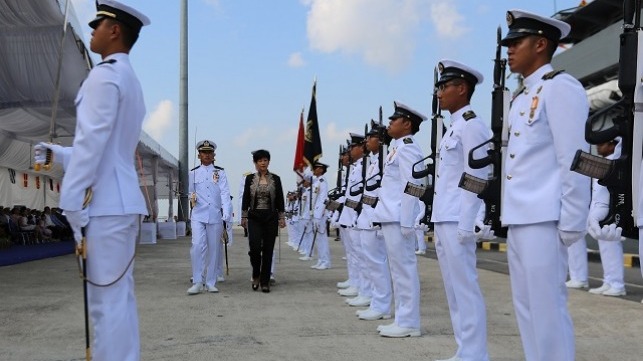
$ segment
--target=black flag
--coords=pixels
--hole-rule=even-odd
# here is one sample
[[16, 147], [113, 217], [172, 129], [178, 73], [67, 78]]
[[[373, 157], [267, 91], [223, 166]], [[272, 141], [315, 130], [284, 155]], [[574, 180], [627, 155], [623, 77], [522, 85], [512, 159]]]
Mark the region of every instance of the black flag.
[[306, 126], [304, 148], [304, 160], [311, 169], [315, 161], [319, 160], [322, 156], [322, 146], [320, 136], [316, 104], [316, 80], [313, 85], [311, 102], [307, 119]]

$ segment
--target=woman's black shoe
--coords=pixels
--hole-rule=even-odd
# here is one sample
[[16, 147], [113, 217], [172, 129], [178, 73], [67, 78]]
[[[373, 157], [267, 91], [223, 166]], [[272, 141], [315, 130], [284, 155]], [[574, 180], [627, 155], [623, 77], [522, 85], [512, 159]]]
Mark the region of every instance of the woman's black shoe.
[[260, 280], [256, 279], [252, 281], [252, 287], [253, 291], [257, 291], [259, 287], [259, 281]]

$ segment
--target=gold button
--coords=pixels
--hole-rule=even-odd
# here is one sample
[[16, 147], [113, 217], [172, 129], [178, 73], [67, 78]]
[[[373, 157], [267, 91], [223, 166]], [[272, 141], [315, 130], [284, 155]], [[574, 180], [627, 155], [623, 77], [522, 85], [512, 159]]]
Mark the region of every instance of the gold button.
[[516, 136], [519, 136], [521, 134], [519, 133], [521, 132], [518, 131], [514, 132], [515, 137]]
[[509, 180], [513, 178], [512, 177], [511, 175], [507, 175], [507, 179]]
[[512, 160], [515, 156], [516, 155], [512, 153], [511, 155], [510, 153], [510, 158], [512, 158]]
[[519, 116], [522, 116], [526, 113], [523, 111], [522, 110], [519, 114], [521, 115]]

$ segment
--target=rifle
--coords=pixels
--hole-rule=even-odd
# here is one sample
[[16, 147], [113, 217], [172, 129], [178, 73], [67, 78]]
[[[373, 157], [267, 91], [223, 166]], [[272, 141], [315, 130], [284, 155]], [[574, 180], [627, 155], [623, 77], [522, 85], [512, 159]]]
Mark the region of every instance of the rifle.
[[[387, 141], [386, 137], [388, 136], [386, 129], [383, 124], [382, 105], [379, 108], [379, 123], [376, 125], [372, 120], [371, 123], [371, 128], [373, 129], [377, 126], [379, 143], [378, 158], [378, 173], [365, 180], [365, 189], [370, 192], [375, 190], [379, 188], [381, 184], [381, 180], [383, 175], [383, 146]], [[375, 179], [373, 178], [378, 178], [370, 185], [368, 184], [370, 180]], [[372, 204], [372, 207], [376, 207], [375, 206], [377, 199], [376, 199], [374, 204]], [[387, 142], [390, 143], [390, 140]]]
[[[491, 178], [486, 180], [464, 173], [460, 180], [459, 187], [477, 194], [479, 198], [483, 199], [485, 204], [485, 218], [483, 223], [490, 226], [496, 236], [507, 237], [507, 227], [503, 227], [501, 221], [501, 197], [503, 184], [502, 171], [502, 165], [504, 161], [504, 153], [501, 147], [506, 147], [508, 139], [508, 132], [505, 120], [509, 110], [509, 91], [505, 85], [506, 59], [501, 58], [501, 41], [502, 37], [501, 28], [497, 28], [497, 45], [494, 63], [494, 81], [492, 93], [491, 122], [492, 138], [470, 150], [468, 157], [468, 163], [471, 168], [478, 169], [491, 165], [493, 169]], [[474, 159], [474, 151], [490, 144], [487, 150], [487, 156], [479, 159]]]
[[[639, 83], [643, 58], [639, 52], [638, 43], [641, 39], [641, 0], [624, 1], [623, 10], [623, 31], [620, 37], [619, 72], [618, 85], [623, 95], [617, 103], [593, 114], [587, 120], [585, 126], [585, 140], [591, 144], [598, 144], [612, 140], [618, 136], [622, 138], [622, 150], [619, 158], [610, 160], [578, 150], [570, 169], [581, 174], [598, 179], [598, 183], [608, 189], [610, 196], [609, 212], [606, 218], [598, 223], [602, 225], [615, 224], [622, 229], [622, 236], [638, 239], [638, 230], [636, 223], [638, 204], [633, 200], [638, 198], [638, 191], [642, 154], [643, 130], [641, 126], [643, 115], [640, 105], [643, 100], [643, 91]], [[595, 130], [594, 126], [603, 120], [605, 116], [612, 116], [612, 127]]]
[[342, 160], [345, 149], [343, 145], [340, 145], [339, 149], [338, 162], [338, 166], [336, 182], [336, 187], [328, 192], [328, 198], [326, 201], [326, 209], [332, 212], [338, 209], [341, 204], [337, 200], [343, 195], [341, 191], [342, 185], [342, 170], [344, 165]]
[[[419, 222], [430, 226], [432, 215], [432, 207], [434, 192], [434, 183], [437, 166], [437, 162], [439, 159], [439, 148], [445, 129], [444, 130], [443, 118], [439, 104], [437, 83], [439, 79], [437, 66], [434, 70], [434, 87], [432, 97], [432, 114], [431, 118], [432, 124], [431, 131], [430, 148], [431, 154], [412, 165], [412, 174], [413, 178], [418, 179], [428, 177], [427, 187], [423, 187], [415, 186], [409, 183], [406, 186], [405, 192], [413, 195], [421, 199], [425, 205], [425, 217]], [[416, 167], [421, 164], [424, 168], [417, 171]], [[423, 163], [427, 160], [430, 160], [429, 164]]]

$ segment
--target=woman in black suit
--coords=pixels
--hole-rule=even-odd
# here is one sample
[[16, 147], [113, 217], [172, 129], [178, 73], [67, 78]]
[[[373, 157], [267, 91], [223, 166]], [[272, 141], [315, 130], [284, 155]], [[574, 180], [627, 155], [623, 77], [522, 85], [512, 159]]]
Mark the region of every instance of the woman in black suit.
[[260, 149], [252, 153], [257, 173], [248, 175], [245, 179], [242, 203], [242, 214], [241, 225], [248, 230], [250, 260], [252, 268], [252, 289], [256, 291], [260, 286], [263, 293], [270, 292], [270, 273], [274, 246], [278, 231], [278, 227], [285, 228], [285, 220], [284, 216], [285, 208], [283, 191], [280, 177], [269, 172], [270, 154], [267, 150]]

